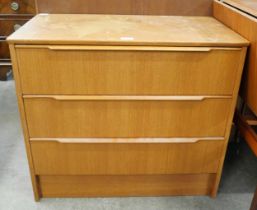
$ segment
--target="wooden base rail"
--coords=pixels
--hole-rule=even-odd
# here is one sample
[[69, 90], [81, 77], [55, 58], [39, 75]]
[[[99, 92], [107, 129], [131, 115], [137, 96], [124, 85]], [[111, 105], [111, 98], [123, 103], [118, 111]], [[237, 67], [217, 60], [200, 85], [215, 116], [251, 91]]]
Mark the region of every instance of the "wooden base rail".
[[216, 174], [183, 174], [161, 175], [122, 175], [110, 176], [106, 175], [102, 176], [51, 176], [39, 175], [38, 178], [41, 188], [41, 195], [46, 198], [57, 197], [103, 197], [146, 196], [175, 196], [188, 195], [210, 195]]
[[148, 100], [155, 101], [202, 101], [206, 99], [230, 99], [233, 97], [231, 96], [115, 96], [117, 95], [109, 96], [88, 96], [68, 95], [24, 95], [23, 98], [45, 98], [63, 101], [68, 101], [73, 100], [71, 101], [91, 100], [99, 101], [108, 100], [120, 100], [125, 101], [129, 100], [138, 101], [150, 101]]
[[30, 141], [53, 141], [61, 143], [110, 143], [196, 143], [200, 141], [204, 141], [221, 140], [221, 141], [225, 140], [224, 137], [207, 137], [205, 138], [30, 138]]

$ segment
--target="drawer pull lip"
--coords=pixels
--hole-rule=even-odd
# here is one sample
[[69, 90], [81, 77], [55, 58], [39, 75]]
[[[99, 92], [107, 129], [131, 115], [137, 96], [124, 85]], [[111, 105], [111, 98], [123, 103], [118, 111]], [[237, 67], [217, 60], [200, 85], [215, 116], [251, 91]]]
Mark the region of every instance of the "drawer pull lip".
[[97, 51], [98, 50], [103, 51], [107, 50], [116, 51], [162, 51], [187, 52], [207, 52], [211, 51], [211, 48], [205, 47], [156, 47], [138, 46], [48, 46], [49, 51], [50, 50], [63, 51], [80, 50], [78, 51], [89, 50]]
[[24, 95], [23, 98], [43, 98], [52, 99], [60, 101], [117, 101], [115, 100], [122, 101], [202, 101], [206, 99], [230, 99], [233, 97], [231, 96], [115, 96], [117, 95], [109, 96], [110, 95], [106, 96], [107, 95], [101, 96], [88, 96], [68, 95]]
[[200, 141], [203, 141], [224, 140], [224, 137], [202, 137], [200, 138], [30, 138], [30, 141], [36, 142], [38, 141], [42, 141], [55, 142], [67, 144], [70, 143], [120, 143], [196, 143]]
[[239, 47], [203, 47], [182, 47], [154, 46], [132, 46], [134, 45], [128, 46], [119, 45], [107, 46], [103, 45], [99, 46], [95, 45], [87, 45], [83, 46], [75, 45], [24, 45], [20, 44], [22, 45], [16, 45], [15, 48], [28, 49], [47, 49], [55, 51], [75, 51], [73, 50], [80, 51], [88, 50], [91, 51], [152, 51], [181, 52], [209, 52], [213, 50], [220, 50], [239, 51], [243, 49]]

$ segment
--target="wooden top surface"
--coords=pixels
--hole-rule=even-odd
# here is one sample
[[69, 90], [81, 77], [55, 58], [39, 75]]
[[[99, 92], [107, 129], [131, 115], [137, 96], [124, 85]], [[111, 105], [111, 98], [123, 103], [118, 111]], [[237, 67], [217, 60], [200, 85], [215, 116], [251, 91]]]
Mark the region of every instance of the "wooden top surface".
[[212, 17], [193, 17], [171, 16], [137, 16], [115, 15], [97, 15], [55, 14], [48, 15], [43, 14], [39, 14], [13, 34], [8, 39], [9, 42], [14, 43], [39, 44], [73, 44], [116, 45], [153, 45], [158, 46], [162, 45], [169, 46], [244, 46], [248, 45], [248, 41], [243, 38]]
[[257, 17], [257, 0], [224, 0], [224, 2], [230, 5], [246, 12], [256, 17]]

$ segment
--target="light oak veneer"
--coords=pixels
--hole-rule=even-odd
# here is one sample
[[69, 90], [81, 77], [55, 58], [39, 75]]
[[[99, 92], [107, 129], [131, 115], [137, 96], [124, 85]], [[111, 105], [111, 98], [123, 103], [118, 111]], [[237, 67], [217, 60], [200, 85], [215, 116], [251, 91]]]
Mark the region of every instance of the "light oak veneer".
[[97, 175], [89, 176], [39, 176], [39, 181], [41, 188], [42, 197], [106, 197], [115, 196], [115, 197], [140, 195], [149, 196], [165, 196], [176, 195], [174, 196], [183, 195], [209, 195], [212, 189], [213, 184], [215, 180], [215, 174], [175, 174], [170, 175], [127, 175], [95, 176]]
[[243, 67], [248, 41], [238, 35], [213, 18], [207, 17], [177, 17], [89, 15], [38, 15], [18, 31], [8, 38], [13, 62], [17, 93], [34, 191], [36, 200], [42, 197], [117, 196], [184, 195], [216, 195], [220, 179]]
[[214, 140], [200, 141], [195, 143], [159, 144], [143, 144], [111, 143], [107, 144], [103, 143], [91, 143], [86, 144], [80, 143], [74, 144], [54, 142], [49, 141], [47, 142], [43, 141], [31, 141], [32, 153], [35, 166], [35, 173], [38, 175], [125, 175], [176, 174], [215, 173], [218, 169], [219, 159], [217, 159], [221, 154], [224, 144], [224, 140]]
[[[181, 47], [134, 47], [136, 46], [125, 47], [77, 46], [60, 46], [52, 45], [40, 46], [34, 45], [28, 48], [25, 46], [17, 46], [16, 52], [20, 69], [22, 85], [24, 94], [93, 94], [97, 95], [101, 94], [122, 95], [223, 95], [231, 95], [233, 90], [236, 79], [236, 69], [240, 61], [241, 49], [235, 48]], [[77, 79], [71, 79], [75, 74]]]
[[224, 136], [228, 116], [231, 104], [231, 99], [206, 99], [202, 101], [194, 98], [181, 100], [162, 101], [158, 99], [149, 99], [148, 101], [132, 100], [123, 101], [121, 96], [119, 100], [90, 100], [85, 99], [77, 100], [70, 99], [62, 100], [57, 100], [50, 98], [39, 98], [26, 98], [24, 101], [28, 127], [30, 131], [30, 137], [52, 138], [81, 138], [85, 137], [100, 138], [128, 138], [181, 137], [191, 137]]

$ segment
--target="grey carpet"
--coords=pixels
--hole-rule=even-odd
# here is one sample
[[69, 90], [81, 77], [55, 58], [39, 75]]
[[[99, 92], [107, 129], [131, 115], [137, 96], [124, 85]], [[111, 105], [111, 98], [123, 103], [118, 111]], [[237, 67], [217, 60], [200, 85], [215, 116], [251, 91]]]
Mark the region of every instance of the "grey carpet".
[[71, 209], [80, 210], [84, 209], [91, 210], [248, 210], [251, 202], [254, 190], [257, 184], [257, 160], [244, 142], [240, 153], [237, 157], [231, 158], [227, 160], [225, 166], [219, 193], [216, 199], [212, 199], [204, 196], [196, 197], [191, 196], [185, 197], [161, 197], [139, 198], [92, 198], [88, 199], [84, 198], [78, 199], [42, 199], [39, 203], [34, 202], [33, 197], [24, 145], [17, 107], [14, 84], [12, 80], [8, 82], [0, 82], [0, 210], [30, 210], [34, 209], [43, 210], [64, 210]]

